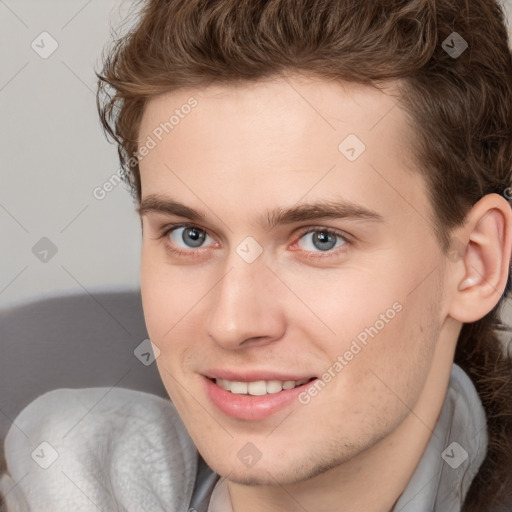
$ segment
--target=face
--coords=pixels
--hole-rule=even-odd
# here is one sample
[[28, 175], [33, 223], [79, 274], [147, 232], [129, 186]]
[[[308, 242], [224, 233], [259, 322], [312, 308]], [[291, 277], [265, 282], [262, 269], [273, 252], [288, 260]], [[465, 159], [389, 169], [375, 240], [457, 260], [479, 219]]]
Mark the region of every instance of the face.
[[[141, 287], [145, 317], [150, 338], [161, 352], [156, 362], [164, 384], [200, 453], [212, 469], [232, 481], [255, 484], [299, 482], [360, 456], [397, 430], [423, 393], [436, 360], [434, 354], [443, 329], [442, 256], [431, 226], [432, 213], [423, 182], [408, 153], [406, 116], [391, 93], [359, 86], [290, 77], [243, 85], [219, 85], [179, 91], [153, 98], [145, 107], [138, 145], [150, 147], [140, 160], [143, 233]], [[280, 390], [282, 383], [248, 385], [249, 392], [276, 391], [261, 395], [244, 395], [244, 382], [313, 379], [297, 388]], [[217, 376], [236, 382], [229, 392], [211, 380]], [[202, 216], [195, 218], [171, 202], [196, 210]], [[317, 203], [324, 209], [304, 209]], [[295, 215], [279, 215], [296, 208]]]

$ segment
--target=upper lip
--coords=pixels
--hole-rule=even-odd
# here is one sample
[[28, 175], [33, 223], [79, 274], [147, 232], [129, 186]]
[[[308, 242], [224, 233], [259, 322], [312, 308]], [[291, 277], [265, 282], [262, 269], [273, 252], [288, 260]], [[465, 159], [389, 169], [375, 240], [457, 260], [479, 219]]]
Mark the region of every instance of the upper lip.
[[310, 379], [316, 376], [309, 374], [287, 374], [279, 372], [264, 370], [253, 370], [237, 371], [226, 369], [212, 369], [202, 373], [207, 377], [213, 379], [217, 378], [231, 381], [242, 382], [268, 381], [272, 380], [287, 381], [299, 381], [305, 379]]

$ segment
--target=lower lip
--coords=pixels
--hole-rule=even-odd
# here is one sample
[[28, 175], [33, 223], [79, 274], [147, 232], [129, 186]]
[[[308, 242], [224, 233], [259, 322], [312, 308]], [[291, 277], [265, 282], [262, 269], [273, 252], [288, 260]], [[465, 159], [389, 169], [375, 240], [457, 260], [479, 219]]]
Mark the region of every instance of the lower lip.
[[243, 420], [252, 421], [262, 420], [283, 409], [298, 400], [298, 396], [308, 387], [314, 383], [317, 379], [309, 381], [302, 385], [288, 390], [283, 390], [277, 393], [268, 394], [257, 396], [246, 394], [235, 394], [228, 391], [216, 384], [214, 380], [204, 377], [205, 382], [206, 392], [210, 399], [221, 412], [231, 417]]

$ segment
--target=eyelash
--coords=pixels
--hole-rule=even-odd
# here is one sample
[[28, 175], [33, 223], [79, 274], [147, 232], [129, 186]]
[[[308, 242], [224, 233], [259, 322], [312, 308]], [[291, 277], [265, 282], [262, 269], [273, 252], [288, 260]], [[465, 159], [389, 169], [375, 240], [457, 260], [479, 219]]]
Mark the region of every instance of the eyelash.
[[[346, 234], [332, 228], [321, 226], [314, 226], [308, 228], [300, 233], [294, 245], [304, 236], [312, 232], [320, 232], [330, 234], [342, 239], [344, 242], [340, 247], [334, 248], [324, 252], [318, 251], [304, 251], [308, 253], [314, 253], [306, 257], [316, 259], [324, 259], [340, 255], [338, 254], [347, 250], [347, 246], [352, 244], [352, 242]], [[190, 257], [200, 257], [204, 251], [200, 249], [194, 250], [195, 249], [185, 250], [177, 249], [171, 245], [167, 240], [164, 247], [172, 254], [175, 255]], [[157, 238], [158, 239], [165, 239], [173, 231], [179, 228], [194, 228], [207, 234], [207, 231], [193, 224], [181, 223], [166, 226]]]

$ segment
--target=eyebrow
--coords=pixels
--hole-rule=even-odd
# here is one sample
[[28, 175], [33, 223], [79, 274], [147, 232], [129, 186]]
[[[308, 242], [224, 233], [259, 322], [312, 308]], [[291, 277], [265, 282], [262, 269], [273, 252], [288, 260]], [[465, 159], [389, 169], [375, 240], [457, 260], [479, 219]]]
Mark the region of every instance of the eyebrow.
[[[259, 224], [265, 228], [272, 229], [278, 225], [325, 218], [368, 220], [382, 223], [385, 219], [377, 212], [362, 206], [346, 200], [320, 200], [312, 203], [301, 204], [287, 209], [277, 208], [268, 211], [260, 217]], [[204, 213], [181, 203], [171, 198], [157, 194], [151, 194], [142, 199], [137, 211], [141, 217], [149, 213], [158, 213], [188, 218], [193, 221], [203, 221], [207, 218]]]

